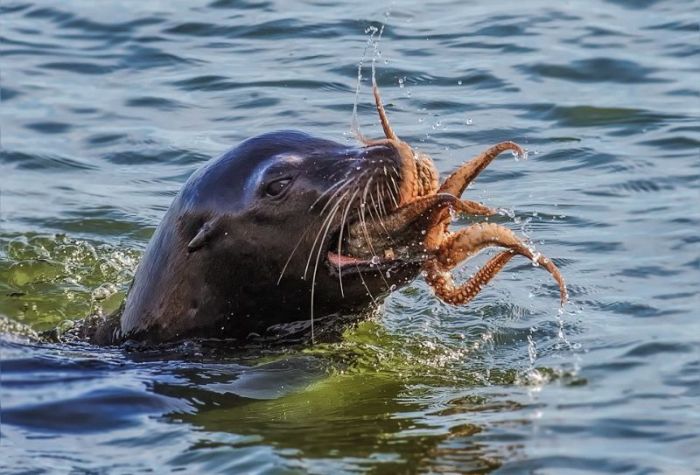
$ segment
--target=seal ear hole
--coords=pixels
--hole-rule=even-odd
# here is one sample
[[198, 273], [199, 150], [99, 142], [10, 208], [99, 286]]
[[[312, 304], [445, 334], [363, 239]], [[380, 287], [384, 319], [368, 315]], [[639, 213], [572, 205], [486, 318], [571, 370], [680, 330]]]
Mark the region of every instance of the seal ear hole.
[[288, 187], [292, 180], [290, 177], [286, 177], [271, 182], [266, 185], [265, 190], [265, 194], [270, 197], [276, 197], [281, 195]]

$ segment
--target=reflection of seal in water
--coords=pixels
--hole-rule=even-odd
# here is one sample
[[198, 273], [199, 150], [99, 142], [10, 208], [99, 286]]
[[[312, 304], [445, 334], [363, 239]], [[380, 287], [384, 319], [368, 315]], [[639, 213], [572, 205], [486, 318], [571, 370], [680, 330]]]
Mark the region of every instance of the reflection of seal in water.
[[389, 291], [416, 277], [421, 263], [393, 256], [363, 260], [342, 256], [349, 224], [361, 220], [378, 220], [380, 214], [394, 208], [402, 175], [401, 158], [395, 149], [385, 145], [351, 147], [292, 131], [281, 131], [251, 138], [219, 158], [209, 162], [192, 175], [174, 200], [151, 240], [140, 264], [124, 306], [119, 326], [104, 323], [92, 337], [95, 343], [108, 344], [130, 339], [158, 342], [193, 336], [244, 338], [251, 333], [262, 333], [269, 326], [337, 313], [344, 314], [356, 312], [379, 300]]

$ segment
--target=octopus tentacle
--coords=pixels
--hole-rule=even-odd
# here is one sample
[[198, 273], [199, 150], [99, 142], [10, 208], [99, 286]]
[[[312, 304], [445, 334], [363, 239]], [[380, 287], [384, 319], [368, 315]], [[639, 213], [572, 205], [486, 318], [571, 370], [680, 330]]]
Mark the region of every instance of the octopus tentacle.
[[382, 102], [376, 80], [373, 76], [373, 93], [378, 114], [386, 138], [369, 140], [363, 136], [359, 136], [360, 140], [366, 147], [380, 145], [392, 147], [399, 156], [401, 175], [398, 197], [399, 205], [406, 205], [419, 197], [437, 193], [439, 185], [437, 172], [431, 159], [427, 154], [416, 152], [405, 142], [400, 140], [392, 128]]
[[423, 243], [424, 247], [429, 250], [435, 250], [439, 249], [443, 241], [447, 226], [451, 220], [448, 208], [452, 208], [456, 211], [471, 214], [493, 214], [493, 210], [478, 203], [465, 200], [460, 200], [449, 194], [441, 193], [420, 197], [405, 205], [400, 206], [380, 222], [366, 223], [368, 234], [385, 232], [391, 235], [400, 235], [407, 225], [423, 227], [425, 232]]
[[[446, 207], [430, 215], [424, 242], [425, 250], [434, 251], [441, 247], [446, 236], [450, 235], [448, 227], [452, 219], [449, 209]], [[467, 200], [456, 199], [450, 203], [450, 208], [456, 212], [473, 215], [481, 215], [490, 216], [496, 214], [496, 211], [480, 203]]]
[[486, 285], [490, 282], [515, 254], [511, 251], [505, 251], [493, 257], [474, 275], [466, 282], [462, 285], [456, 286], [449, 271], [440, 270], [439, 265], [435, 260], [427, 261], [424, 265], [426, 272], [426, 280], [433, 289], [438, 297], [445, 302], [454, 305], [466, 304], [474, 298], [482, 289]]
[[444, 240], [435, 256], [436, 264], [444, 271], [450, 270], [460, 263], [486, 247], [497, 246], [508, 248], [513, 252], [524, 256], [545, 269], [553, 276], [560, 288], [560, 297], [562, 305], [566, 302], [568, 295], [563, 277], [554, 263], [547, 258], [539, 254], [535, 255], [510, 229], [493, 223], [482, 223], [470, 226], [450, 235]]
[[380, 117], [380, 121], [386, 137], [387, 139], [392, 140], [399, 141], [398, 137], [392, 129], [385, 111], [380, 95], [378, 87], [376, 82], [376, 78], [373, 76], [373, 93], [377, 110]]
[[453, 208], [457, 211], [466, 214], [474, 215], [491, 216], [497, 213], [494, 209], [486, 206], [481, 203], [469, 200], [459, 200], [453, 204]]
[[524, 155], [525, 151], [520, 146], [513, 142], [507, 141], [495, 145], [463, 165], [451, 174], [443, 183], [439, 188], [439, 192], [449, 193], [459, 197], [471, 182], [477, 177], [479, 173], [495, 159], [498, 155], [507, 150], [510, 150], [520, 155]]

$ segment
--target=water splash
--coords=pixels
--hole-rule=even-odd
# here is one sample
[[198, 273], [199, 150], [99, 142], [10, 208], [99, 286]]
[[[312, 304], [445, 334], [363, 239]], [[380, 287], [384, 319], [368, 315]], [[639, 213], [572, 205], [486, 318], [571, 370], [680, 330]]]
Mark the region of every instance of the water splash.
[[351, 131], [357, 136], [361, 136], [358, 115], [357, 111], [358, 107], [361, 84], [364, 78], [362, 71], [369, 50], [372, 49], [371, 67], [372, 79], [375, 80], [375, 63], [377, 59], [381, 54], [379, 46], [385, 25], [381, 24], [379, 28], [375, 26], [371, 25], [365, 29], [365, 34], [369, 34], [367, 41], [357, 68], [355, 95], [351, 120]]
[[523, 149], [523, 152], [521, 153], [515, 150], [512, 150], [511, 153], [513, 157], [516, 162], [521, 160], [526, 161], [529, 157], [529, 153], [528, 149]]
[[[356, 136], [361, 137], [358, 115], [357, 113], [361, 83], [364, 78], [362, 71], [370, 47], [372, 51], [371, 66], [371, 79], [373, 83], [376, 81], [376, 62], [383, 56], [379, 47], [386, 24], [391, 15], [391, 10], [384, 11], [384, 19], [379, 28], [373, 25], [368, 26], [364, 32], [368, 36], [357, 70], [355, 94], [351, 122], [351, 131]], [[404, 77], [399, 79], [399, 84], [401, 88], [405, 82], [406, 78]], [[388, 60], [384, 58], [384, 65], [388, 64]], [[394, 6], [395, 2], [390, 4]]]
[[62, 321], [83, 318], [89, 314], [113, 311], [121, 304], [136, 267], [140, 253], [136, 251], [106, 244], [71, 238], [64, 235], [48, 235], [26, 234], [0, 238], [0, 244], [3, 249], [3, 262], [0, 266], [0, 291], [9, 296], [0, 303], [0, 313], [17, 320], [31, 322], [41, 329], [48, 329]]

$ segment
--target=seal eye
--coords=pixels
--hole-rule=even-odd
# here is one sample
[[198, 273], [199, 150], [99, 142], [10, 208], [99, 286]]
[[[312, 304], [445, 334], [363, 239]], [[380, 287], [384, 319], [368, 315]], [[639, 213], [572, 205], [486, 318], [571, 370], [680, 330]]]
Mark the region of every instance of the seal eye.
[[289, 184], [291, 182], [291, 178], [281, 178], [283, 179], [276, 180], [268, 184], [266, 188], [266, 194], [271, 197], [279, 196], [286, 188]]

